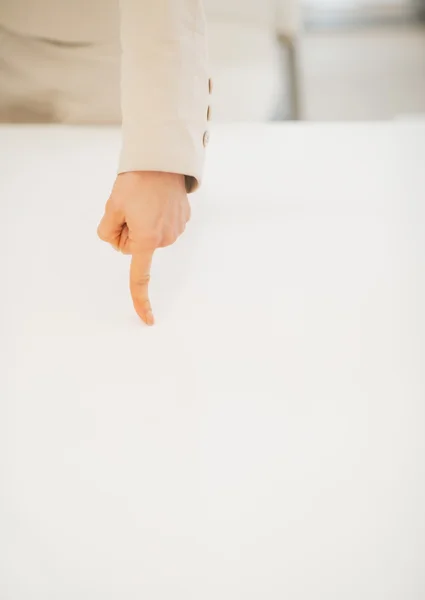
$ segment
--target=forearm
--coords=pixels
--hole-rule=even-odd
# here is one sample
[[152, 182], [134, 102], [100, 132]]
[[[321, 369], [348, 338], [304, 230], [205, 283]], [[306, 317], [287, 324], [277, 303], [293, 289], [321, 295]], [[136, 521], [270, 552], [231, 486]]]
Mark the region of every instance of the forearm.
[[121, 92], [123, 132], [122, 148], [119, 167], [120, 172], [142, 170], [180, 173], [186, 176], [188, 189], [196, 187], [202, 177], [205, 149], [205, 132], [208, 128], [207, 115], [209, 100], [206, 35], [204, 14], [200, 0], [120, 0], [121, 19], [122, 69]]

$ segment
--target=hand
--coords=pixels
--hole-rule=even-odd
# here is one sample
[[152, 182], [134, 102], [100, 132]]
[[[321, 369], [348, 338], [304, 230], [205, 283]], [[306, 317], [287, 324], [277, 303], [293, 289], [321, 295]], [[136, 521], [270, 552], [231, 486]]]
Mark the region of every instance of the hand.
[[135, 310], [142, 320], [148, 325], [153, 325], [154, 319], [148, 294], [148, 287], [150, 279], [150, 270], [153, 254], [156, 249], [173, 244], [183, 232], [190, 217], [190, 207], [185, 187], [185, 179], [183, 175], [159, 172], [140, 172], [123, 173], [118, 175], [106, 205], [104, 215], [98, 227], [98, 235], [100, 239], [111, 244], [115, 249], [132, 256], [130, 271], [130, 289]]

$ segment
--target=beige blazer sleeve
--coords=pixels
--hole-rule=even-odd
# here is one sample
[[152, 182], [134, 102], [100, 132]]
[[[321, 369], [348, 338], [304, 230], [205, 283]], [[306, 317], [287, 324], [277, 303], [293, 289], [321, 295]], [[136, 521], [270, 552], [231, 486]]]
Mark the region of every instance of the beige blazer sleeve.
[[119, 172], [146, 170], [171, 172], [185, 175], [187, 190], [192, 192], [201, 183], [206, 145], [208, 141], [208, 119], [211, 83], [208, 78], [206, 32], [205, 19], [201, 0], [120, 0], [122, 61], [121, 72], [122, 146], [119, 164]]

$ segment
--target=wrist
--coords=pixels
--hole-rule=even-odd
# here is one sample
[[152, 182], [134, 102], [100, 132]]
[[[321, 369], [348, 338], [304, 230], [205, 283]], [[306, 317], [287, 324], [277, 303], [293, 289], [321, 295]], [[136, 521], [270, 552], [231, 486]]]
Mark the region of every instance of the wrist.
[[127, 172], [121, 173], [117, 176], [120, 178], [125, 178], [128, 182], [132, 181], [136, 183], [137, 182], [146, 182], [155, 183], [155, 181], [182, 186], [184, 189], [185, 185], [185, 176], [181, 174], [159, 171], [131, 171]]

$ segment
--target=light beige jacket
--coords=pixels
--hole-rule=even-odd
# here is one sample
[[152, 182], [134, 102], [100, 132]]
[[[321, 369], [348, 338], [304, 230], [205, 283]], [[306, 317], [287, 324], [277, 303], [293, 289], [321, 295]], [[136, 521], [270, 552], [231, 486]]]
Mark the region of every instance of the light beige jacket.
[[122, 54], [121, 69], [122, 145], [118, 171], [147, 170], [174, 172], [186, 175], [188, 192], [194, 190], [201, 180], [206, 146], [208, 142], [208, 119], [211, 85], [208, 75], [205, 19], [201, 0], [0, 0], [0, 25], [22, 35], [66, 42], [91, 43], [107, 41], [115, 38], [120, 30]]

